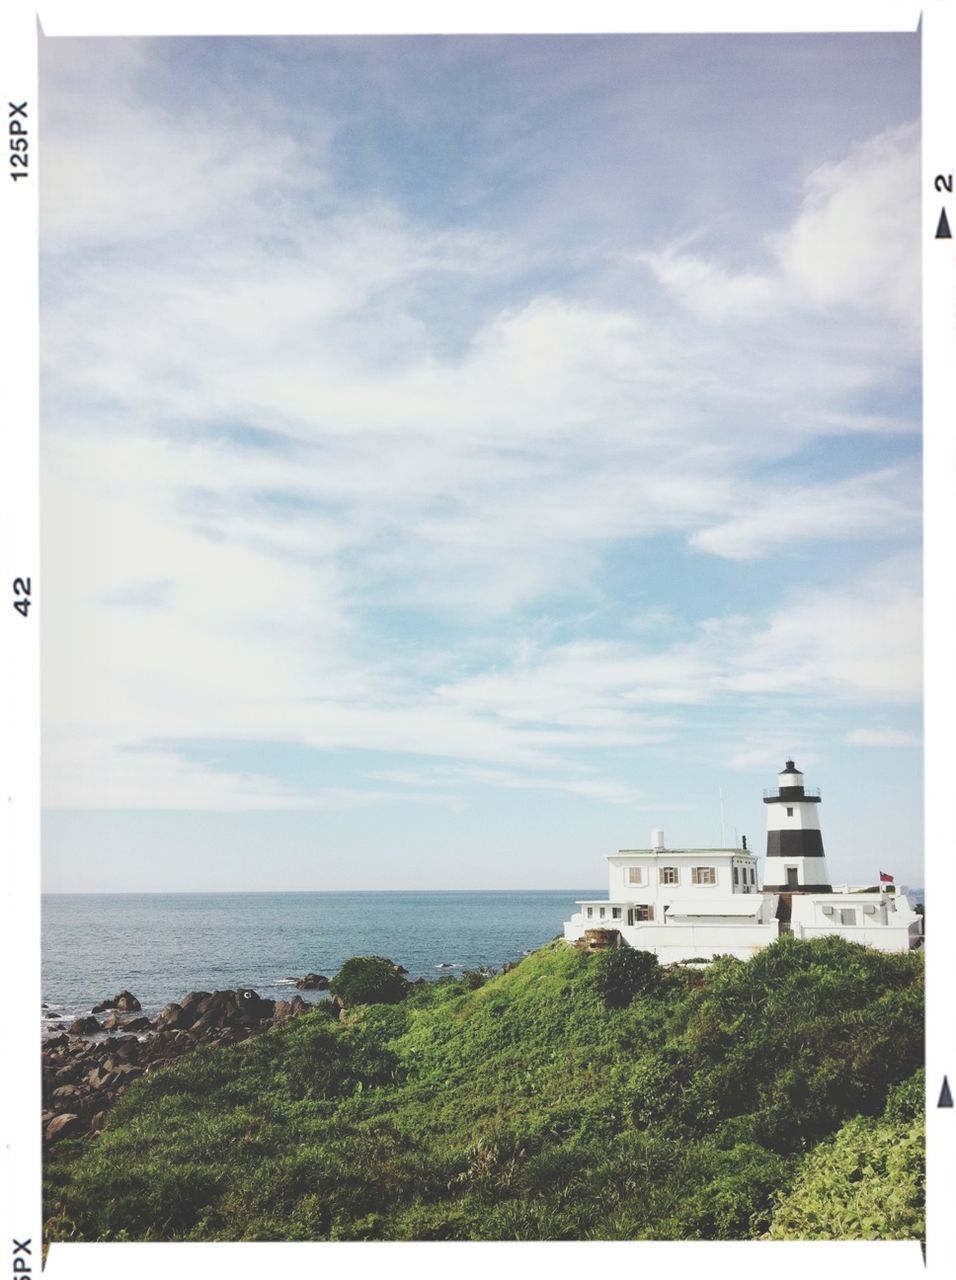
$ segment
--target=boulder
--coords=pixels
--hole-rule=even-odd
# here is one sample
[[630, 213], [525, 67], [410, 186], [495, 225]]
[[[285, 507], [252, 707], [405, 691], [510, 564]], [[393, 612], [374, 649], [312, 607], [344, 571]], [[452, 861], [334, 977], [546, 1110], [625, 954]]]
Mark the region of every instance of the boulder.
[[223, 1029], [222, 1015], [217, 1011], [211, 1008], [196, 1020], [188, 1029], [189, 1037], [197, 1039], [206, 1036], [210, 1036], [214, 1033]]
[[113, 1041], [111, 1046], [112, 1054], [117, 1061], [128, 1061], [135, 1062], [139, 1059], [141, 1048], [140, 1041], [133, 1035], [121, 1037]]
[[83, 1036], [100, 1032], [102, 1028], [98, 1020], [92, 1016], [77, 1018], [70, 1026], [68, 1030], [70, 1035]]
[[151, 1025], [157, 1030], [175, 1029], [185, 1027], [191, 1019], [188, 1013], [184, 1013], [181, 1005], [175, 1002], [170, 1002], [164, 1007]]
[[77, 1133], [81, 1127], [80, 1117], [76, 1113], [66, 1112], [54, 1117], [46, 1126], [45, 1135], [46, 1140], [51, 1142]]
[[208, 1011], [217, 994], [204, 991], [193, 991], [186, 994], [179, 1003], [182, 1010], [191, 1015], [191, 1021]]
[[147, 1017], [143, 1016], [123, 1019], [116, 1011], [111, 1011], [104, 1019], [102, 1024], [104, 1029], [111, 1032], [120, 1030], [129, 1032], [133, 1032], [149, 1030], [152, 1025]]
[[142, 1008], [139, 1000], [129, 991], [124, 990], [111, 999], [107, 999], [92, 1008], [91, 1012], [95, 1014], [111, 1009], [116, 1009], [128, 1011], [138, 1011]]
[[285, 1021], [291, 1016], [292, 1008], [290, 1002], [283, 1000], [279, 1000], [275, 1002], [273, 1013], [273, 1022], [278, 1023]]
[[99, 1133], [104, 1127], [106, 1119], [106, 1110], [100, 1110], [93, 1115], [90, 1122], [90, 1129], [93, 1134]]
[[301, 990], [325, 990], [329, 989], [330, 981], [326, 976], [310, 972], [303, 977], [295, 981], [295, 986]]
[[60, 1100], [80, 1094], [80, 1087], [75, 1084], [66, 1084], [53, 1089], [51, 1096], [52, 1099]]

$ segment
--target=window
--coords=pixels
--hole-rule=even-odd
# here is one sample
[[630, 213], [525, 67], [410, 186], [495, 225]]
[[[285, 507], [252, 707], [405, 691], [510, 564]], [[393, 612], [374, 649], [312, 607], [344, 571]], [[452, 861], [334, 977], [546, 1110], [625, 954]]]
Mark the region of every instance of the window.
[[643, 869], [640, 867], [627, 867], [627, 883], [633, 885], [638, 885], [643, 884]]
[[733, 869], [733, 880], [734, 886], [739, 886], [739, 874], [738, 867], [735, 865]]
[[756, 881], [755, 878], [755, 867], [751, 866], [750, 871], [750, 883], [755, 886]]
[[589, 906], [586, 909], [586, 914], [588, 918], [593, 918], [593, 908]]
[[786, 867], [787, 887], [789, 889], [798, 888], [798, 871], [796, 867], [790, 867]]
[[787, 807], [786, 812], [788, 817], [792, 817], [794, 812], [793, 808], [791, 807]]
[[629, 910], [629, 923], [633, 923], [653, 921], [654, 917], [654, 909], [653, 905], [647, 904], [638, 904], [631, 910]]
[[665, 867], [660, 867], [659, 874], [659, 880], [660, 884], [675, 885], [679, 883], [679, 875], [677, 867]]
[[600, 907], [599, 910], [600, 918], [605, 918], [606, 912], [605, 907]]
[[841, 925], [856, 925], [856, 910], [851, 908], [840, 908], [839, 912]]
[[612, 910], [612, 919], [621, 919], [621, 908], [615, 906]]
[[[716, 885], [716, 868], [709, 866], [692, 868], [692, 884], [705, 885]], [[735, 883], [737, 877], [735, 867]]]

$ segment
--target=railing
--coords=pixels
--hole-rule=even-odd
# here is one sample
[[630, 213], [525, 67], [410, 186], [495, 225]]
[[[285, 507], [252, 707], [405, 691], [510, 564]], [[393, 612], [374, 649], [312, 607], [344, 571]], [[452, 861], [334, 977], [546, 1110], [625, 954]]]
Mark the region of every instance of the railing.
[[[788, 790], [792, 790], [793, 788], [766, 788], [762, 790], [764, 799], [776, 798], [781, 795], [781, 791], [785, 795]], [[803, 787], [803, 797], [821, 799], [821, 793], [820, 788], [813, 788]], [[792, 798], [797, 799], [802, 798], [798, 796]]]

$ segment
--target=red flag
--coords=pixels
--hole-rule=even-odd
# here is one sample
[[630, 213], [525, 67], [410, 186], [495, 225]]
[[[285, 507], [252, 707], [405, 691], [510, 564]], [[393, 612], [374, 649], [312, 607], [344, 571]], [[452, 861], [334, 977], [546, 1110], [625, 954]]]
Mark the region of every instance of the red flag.
[[891, 875], [880, 871], [879, 878], [881, 883], [894, 883], [894, 877]]

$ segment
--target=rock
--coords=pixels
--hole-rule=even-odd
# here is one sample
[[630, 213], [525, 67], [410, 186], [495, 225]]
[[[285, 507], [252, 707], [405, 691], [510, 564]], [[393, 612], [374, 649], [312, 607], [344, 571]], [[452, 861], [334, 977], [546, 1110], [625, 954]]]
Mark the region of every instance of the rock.
[[152, 1025], [147, 1017], [143, 1016], [124, 1019], [117, 1012], [111, 1011], [103, 1021], [103, 1028], [108, 1031], [126, 1031], [130, 1032], [143, 1031], [150, 1029]]
[[145, 1069], [145, 1074], [151, 1074], [160, 1069], [173, 1065], [176, 1060], [174, 1057], [163, 1057], [150, 1062]]
[[105, 1110], [100, 1110], [93, 1115], [90, 1122], [90, 1129], [92, 1133], [96, 1134], [103, 1130], [105, 1123], [107, 1114]]
[[583, 937], [576, 942], [575, 946], [590, 953], [601, 950], [619, 948], [622, 944], [622, 939], [619, 930], [610, 928], [594, 928], [585, 930]]
[[181, 1009], [190, 1015], [190, 1022], [194, 1021], [211, 1007], [217, 993], [212, 993], [204, 991], [193, 991], [186, 994], [180, 1002]]
[[77, 1018], [69, 1027], [69, 1035], [82, 1036], [97, 1033], [101, 1031], [101, 1025], [95, 1017], [91, 1016]]
[[95, 1014], [111, 1009], [116, 1009], [128, 1011], [138, 1011], [142, 1008], [139, 1000], [129, 991], [124, 990], [111, 999], [107, 999], [92, 1008], [91, 1012]]
[[133, 1035], [115, 1039], [111, 1046], [114, 1058], [118, 1061], [126, 1061], [135, 1062], [139, 1059], [141, 1047], [140, 1041]]
[[215, 1009], [210, 1009], [196, 1020], [188, 1030], [190, 1037], [197, 1039], [222, 1029], [221, 1015]]
[[183, 1015], [182, 1005], [172, 1001], [163, 1008], [152, 1024], [155, 1029], [160, 1030], [174, 1029], [185, 1026], [189, 1017], [188, 1013]]
[[292, 1008], [290, 1002], [283, 1000], [278, 1000], [275, 1004], [273, 1012], [273, 1021], [277, 1023], [285, 1021], [291, 1016]]
[[290, 1003], [290, 1011], [292, 1016], [298, 1015], [313, 1007], [311, 1003], [306, 1001], [301, 996], [295, 995]]
[[80, 1118], [76, 1113], [67, 1112], [54, 1117], [48, 1124], [45, 1131], [45, 1139], [50, 1142], [69, 1136], [78, 1132], [81, 1126]]
[[330, 981], [326, 976], [310, 972], [303, 977], [295, 981], [295, 986], [301, 990], [325, 990], [329, 989]]
[[75, 1084], [68, 1084], [57, 1087], [53, 1090], [51, 1096], [52, 1099], [61, 1100], [65, 1098], [74, 1096], [80, 1093], [80, 1087]]

